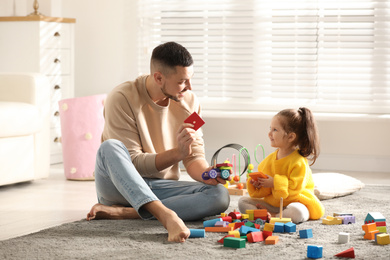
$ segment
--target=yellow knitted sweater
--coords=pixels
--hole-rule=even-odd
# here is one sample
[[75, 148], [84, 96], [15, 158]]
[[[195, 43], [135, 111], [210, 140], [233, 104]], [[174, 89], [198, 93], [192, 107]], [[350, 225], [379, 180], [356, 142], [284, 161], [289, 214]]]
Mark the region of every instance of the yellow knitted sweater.
[[299, 154], [298, 150], [283, 158], [277, 160], [277, 150], [265, 158], [258, 166], [258, 171], [268, 175], [274, 178], [274, 188], [267, 188], [263, 187], [257, 190], [250, 182], [251, 178], [248, 178], [247, 183], [248, 194], [253, 198], [264, 198], [264, 201], [273, 206], [278, 207], [280, 204], [280, 199], [282, 196], [284, 207], [293, 202], [299, 202], [303, 204], [308, 208], [310, 215], [310, 219], [320, 219], [324, 214], [325, 210], [319, 199], [314, 194], [314, 184], [310, 167], [309, 167], [307, 159]]

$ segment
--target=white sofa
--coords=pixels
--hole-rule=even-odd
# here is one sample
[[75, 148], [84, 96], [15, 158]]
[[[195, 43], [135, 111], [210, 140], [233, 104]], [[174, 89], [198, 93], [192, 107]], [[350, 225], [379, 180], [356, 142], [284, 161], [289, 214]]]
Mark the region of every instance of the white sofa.
[[35, 73], [0, 73], [0, 185], [4, 185], [44, 178], [49, 177], [50, 157], [50, 89], [48, 80], [45, 76]]

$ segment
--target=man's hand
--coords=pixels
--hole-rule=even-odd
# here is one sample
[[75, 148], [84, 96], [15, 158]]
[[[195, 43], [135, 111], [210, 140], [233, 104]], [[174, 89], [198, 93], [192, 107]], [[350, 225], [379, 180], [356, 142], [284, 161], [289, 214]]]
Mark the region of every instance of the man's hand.
[[184, 158], [190, 154], [191, 154], [191, 145], [196, 139], [195, 131], [196, 130], [192, 129], [193, 125], [188, 123], [183, 123], [185, 124], [182, 124], [177, 133], [178, 149], [182, 158]]

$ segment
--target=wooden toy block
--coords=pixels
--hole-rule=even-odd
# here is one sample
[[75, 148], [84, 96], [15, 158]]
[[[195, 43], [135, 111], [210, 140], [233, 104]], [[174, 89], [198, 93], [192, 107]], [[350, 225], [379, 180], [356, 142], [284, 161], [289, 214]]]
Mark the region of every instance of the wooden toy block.
[[326, 218], [322, 219], [322, 224], [331, 225], [338, 225], [342, 224], [342, 219], [336, 217], [328, 216]]
[[362, 225], [362, 230], [367, 233], [367, 232], [371, 232], [376, 230], [376, 223], [374, 222], [375, 223], [366, 224]]
[[260, 232], [252, 232], [247, 234], [247, 236], [248, 242], [252, 243], [264, 241], [263, 232], [259, 231]]
[[231, 230], [233, 231], [229, 231], [228, 234], [228, 235], [232, 235], [237, 238], [240, 238], [241, 236], [239, 231], [237, 230]]
[[254, 218], [254, 219], [258, 219], [259, 218], [265, 221], [267, 220], [268, 216], [268, 211], [265, 209], [256, 209], [258, 210], [253, 210]]
[[306, 229], [304, 230], [300, 230], [299, 232], [300, 238], [312, 238], [313, 236], [312, 229]]
[[224, 239], [227, 237], [234, 237], [234, 235], [227, 235], [225, 236], [219, 240], [218, 239], [218, 243], [224, 244], [222, 243], [224, 243]]
[[312, 245], [308, 245], [307, 250], [307, 257], [310, 258], [315, 259], [322, 258], [323, 252], [323, 248], [322, 246]]
[[190, 230], [190, 234], [189, 238], [204, 238], [205, 236], [205, 229], [188, 229]]
[[255, 223], [248, 221], [246, 223], [245, 221], [245, 226], [252, 227], [253, 228], [257, 228], [255, 225]]
[[270, 223], [274, 224], [275, 223], [277, 222], [282, 223], [286, 223], [291, 222], [291, 218], [280, 218], [274, 217], [276, 218], [271, 218]]
[[241, 214], [241, 218], [244, 219], [249, 219], [249, 214]]
[[377, 230], [381, 233], [387, 233], [387, 229], [386, 226], [380, 226], [382, 227], [377, 227]]
[[287, 223], [285, 223], [284, 226], [285, 232], [290, 233], [296, 232], [296, 224], [295, 224], [291, 222]]
[[246, 243], [245, 239], [233, 237], [227, 237], [225, 238], [224, 239], [224, 244], [223, 242], [224, 247], [239, 248], [245, 248], [246, 244]]
[[220, 214], [221, 218], [223, 218], [227, 216], [227, 214], [226, 213], [222, 213]]
[[265, 223], [263, 230], [264, 231], [269, 231], [273, 232], [274, 228], [274, 224], [269, 223]]
[[212, 219], [204, 221], [203, 224], [204, 227], [214, 227], [216, 222], [221, 221], [222, 221], [222, 218], [215, 218], [217, 219]]
[[385, 222], [386, 220], [385, 218], [381, 213], [377, 212], [371, 212], [369, 213], [368, 213], [365, 219], [364, 223], [367, 224], [375, 222]]
[[231, 227], [205, 227], [205, 231], [208, 232], [215, 232], [222, 233], [231, 231], [234, 229]]
[[240, 234], [241, 235], [245, 235], [249, 232], [257, 232], [261, 230], [251, 227], [249, 227], [244, 225], [242, 226], [241, 226], [239, 230]]
[[355, 258], [354, 247], [352, 247], [335, 255], [337, 257], [351, 258]]
[[338, 236], [338, 243], [342, 244], [347, 243], [349, 243], [350, 239], [350, 234], [348, 234], [350, 233], [340, 232]]
[[377, 234], [376, 236], [376, 240], [377, 244], [384, 245], [390, 244], [390, 238], [389, 234], [381, 233], [382, 234]]
[[274, 225], [274, 228], [273, 232], [276, 233], [283, 233], [285, 232], [285, 228], [284, 227], [285, 223], [276, 222]]
[[244, 189], [239, 189], [238, 190], [237, 185], [232, 185], [228, 187], [228, 190], [230, 195], [234, 195], [243, 196], [247, 194], [247, 189], [243, 188]]
[[265, 244], [268, 245], [273, 245], [277, 243], [279, 239], [279, 237], [277, 236], [268, 236], [265, 240]]
[[241, 218], [241, 213], [236, 211], [232, 211], [234, 212], [230, 212], [228, 216], [229, 216], [233, 219], [231, 220], [237, 220], [235, 219], [240, 220]]
[[242, 228], [240, 227], [246, 224], [243, 222], [236, 222], [238, 223], [234, 223], [234, 230], [237, 229]]
[[251, 172], [253, 173], [249, 173], [249, 177], [250, 177], [255, 181], [259, 180], [257, 179], [260, 178], [268, 179], [268, 176], [265, 174], [261, 172]]
[[265, 240], [268, 236], [272, 236], [272, 232], [270, 231], [264, 231], [263, 229], [263, 236]]
[[380, 232], [378, 230], [374, 230], [376, 231], [373, 231], [365, 233], [364, 238], [365, 239], [369, 240], [373, 240], [375, 239], [375, 235]]
[[226, 216], [222, 217], [222, 219], [223, 221], [232, 222], [232, 217], [229, 216]]

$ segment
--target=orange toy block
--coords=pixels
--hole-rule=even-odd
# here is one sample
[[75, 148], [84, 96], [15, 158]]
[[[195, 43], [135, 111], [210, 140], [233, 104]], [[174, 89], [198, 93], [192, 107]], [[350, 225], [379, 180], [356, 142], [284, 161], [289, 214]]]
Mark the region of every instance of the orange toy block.
[[278, 242], [279, 238], [278, 236], [268, 236], [265, 240], [265, 244], [269, 245], [274, 244], [276, 244]]
[[253, 173], [249, 173], [249, 177], [250, 177], [255, 181], [257, 181], [259, 177], [260, 178], [268, 179], [268, 176], [261, 172], [251, 172]]
[[227, 226], [229, 227], [205, 227], [205, 231], [208, 232], [217, 232], [221, 233], [228, 232], [233, 230], [233, 227]]
[[373, 223], [362, 225], [362, 227], [363, 231], [365, 232], [364, 239], [370, 240], [374, 240], [375, 238], [375, 234], [380, 232], [379, 231], [378, 229], [377, 231], [376, 224], [375, 222]]
[[253, 213], [254, 219], [258, 219], [259, 218], [265, 221], [266, 221], [268, 217], [268, 213], [266, 209], [255, 209], [257, 210], [253, 210]]
[[351, 258], [355, 258], [354, 248], [352, 247], [335, 255], [337, 257]]

